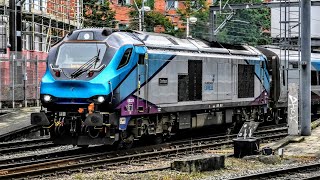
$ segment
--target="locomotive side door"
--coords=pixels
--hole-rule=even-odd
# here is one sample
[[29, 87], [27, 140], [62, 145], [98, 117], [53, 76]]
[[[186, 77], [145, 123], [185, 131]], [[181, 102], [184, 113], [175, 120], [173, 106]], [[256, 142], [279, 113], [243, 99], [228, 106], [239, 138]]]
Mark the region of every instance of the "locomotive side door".
[[147, 58], [148, 60], [148, 55], [147, 53], [145, 54], [139, 54], [139, 59], [137, 65], [137, 94], [136, 92], [137, 98], [136, 105], [138, 113], [144, 113], [148, 112], [148, 77], [148, 63]]
[[218, 75], [217, 78], [217, 89], [218, 100], [228, 100], [232, 99], [232, 63], [231, 63], [232, 61], [228, 59], [221, 59], [218, 61], [217, 68]]

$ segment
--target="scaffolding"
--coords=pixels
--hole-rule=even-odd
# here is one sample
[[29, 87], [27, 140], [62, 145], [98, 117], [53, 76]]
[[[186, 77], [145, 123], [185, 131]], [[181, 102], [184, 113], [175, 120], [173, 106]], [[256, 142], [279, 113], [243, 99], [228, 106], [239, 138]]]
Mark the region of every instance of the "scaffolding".
[[[280, 47], [280, 57], [283, 57], [285, 67], [284, 68], [287, 72], [287, 82], [290, 82], [290, 77], [292, 82], [296, 82], [299, 83], [299, 76], [294, 75], [290, 75], [290, 71], [293, 71], [294, 74], [299, 74], [300, 68], [300, 60], [301, 46], [300, 39], [301, 41], [300, 34], [300, 19], [301, 15], [300, 8], [301, 10], [300, 4], [300, 0], [280, 0], [280, 18], [279, 41], [278, 43]], [[296, 2], [300, 5], [297, 7], [291, 7], [292, 2]]]
[[23, 48], [26, 50], [31, 50], [47, 52], [51, 46], [53, 44], [58, 41], [68, 33], [72, 30], [76, 28], [79, 20], [77, 18], [77, 0], [26, 0], [22, 7], [23, 19], [22, 34]]
[[[82, 8], [82, 0], [23, 0], [22, 3], [22, 29], [21, 33], [22, 37], [22, 49], [28, 51], [44, 52], [48, 52], [51, 45], [58, 41], [62, 38], [68, 33], [72, 30], [77, 28], [77, 24], [80, 24], [80, 28], [83, 21]], [[9, 16], [8, 4], [9, 0], [0, 0], [0, 7], [2, 16]]]
[[[298, 103], [301, 99], [301, 92], [299, 92], [300, 87], [302, 79], [300, 78], [301, 68], [301, 27], [301, 0], [280, 0], [280, 28], [279, 41], [281, 65], [281, 70], [285, 73], [284, 77], [285, 82], [283, 83], [286, 87], [287, 91], [282, 91], [281, 96], [287, 97], [288, 109], [288, 126], [289, 124], [288, 133], [291, 135], [298, 135], [301, 124], [301, 107], [299, 107]], [[294, 7], [291, 5], [293, 2], [299, 4], [299, 6]]]

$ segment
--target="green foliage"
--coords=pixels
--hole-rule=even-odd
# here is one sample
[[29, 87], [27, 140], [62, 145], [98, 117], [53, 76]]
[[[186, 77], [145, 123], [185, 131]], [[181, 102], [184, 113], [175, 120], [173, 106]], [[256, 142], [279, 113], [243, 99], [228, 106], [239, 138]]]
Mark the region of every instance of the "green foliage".
[[[191, 24], [189, 25], [190, 29], [190, 36], [191, 34], [193, 38], [194, 37], [202, 39], [208, 39], [209, 25], [209, 8], [207, 4], [206, 5], [206, 0], [201, 0], [195, 1], [191, 0], [187, 0], [184, 2], [185, 8], [178, 8], [177, 13], [181, 16], [181, 20], [185, 23], [183, 24], [186, 25], [187, 17], [195, 17], [197, 18], [197, 22], [195, 24]], [[185, 29], [181, 31], [183, 31], [184, 35], [186, 34]]]
[[197, 18], [197, 22], [193, 25], [192, 23], [190, 26], [190, 33], [192, 36], [192, 37], [209, 40], [209, 32], [210, 28], [209, 19], [209, 9], [203, 9], [205, 10], [195, 12], [193, 15], [193, 16]]
[[174, 26], [173, 25], [167, 17], [159, 12], [153, 11], [152, 11], [145, 14], [145, 27], [146, 31], [150, 31], [152, 32], [154, 27], [158, 25], [162, 25], [165, 29], [166, 33], [172, 34], [174, 30]]
[[115, 12], [111, 10], [111, 8], [109, 6], [109, 1], [104, 1], [104, 3], [102, 4], [97, 2], [97, 0], [84, 0], [83, 2], [84, 16], [84, 26], [87, 27], [114, 27], [115, 25]]
[[184, 3], [185, 8], [179, 8], [177, 11], [178, 14], [183, 18], [189, 17], [199, 13], [199, 12], [208, 11], [209, 9], [206, 3], [206, 0], [196, 0], [198, 1], [192, 0], [185, 0]]
[[151, 7], [149, 8], [154, 9], [154, 5], [155, 1], [153, 0], [147, 0], [147, 3], [146, 1], [145, 5]]
[[[237, 10], [231, 20], [227, 22], [225, 27], [217, 34], [216, 41], [233, 44], [245, 44], [256, 45], [271, 44], [271, 38], [269, 34], [262, 33], [265, 30], [270, 30], [271, 25], [270, 22], [270, 9], [264, 8], [259, 9], [251, 9]], [[226, 17], [226, 14], [220, 14], [217, 18], [216, 26], [220, 25]], [[230, 0], [228, 4], [238, 4], [243, 2], [239, 0]], [[261, 3], [261, 0], [253, 0], [254, 1], [249, 3]]]
[[[165, 33], [174, 35], [176, 32], [173, 25], [167, 17], [161, 13], [156, 11], [152, 11], [148, 12], [145, 12], [144, 15], [144, 27], [146, 31], [153, 32], [155, 27], [158, 25], [164, 26], [165, 30], [164, 34]], [[130, 17], [131, 19], [129, 29], [133, 29], [138, 30], [139, 28], [139, 13], [135, 6], [135, 8], [131, 11], [130, 12]], [[141, 7], [142, 1], [140, 0], [136, 0], [137, 6], [140, 7]], [[145, 5], [147, 6], [148, 5], [147, 3], [151, 4], [151, 2], [152, 1], [147, 1]], [[152, 0], [153, 2], [154, 5], [154, 0]]]

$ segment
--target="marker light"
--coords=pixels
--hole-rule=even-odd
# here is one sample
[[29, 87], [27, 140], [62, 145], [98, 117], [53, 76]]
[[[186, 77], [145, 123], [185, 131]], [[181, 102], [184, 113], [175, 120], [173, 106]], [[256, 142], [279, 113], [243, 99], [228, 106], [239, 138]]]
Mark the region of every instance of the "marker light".
[[94, 74], [93, 70], [92, 72], [91, 70], [88, 74], [88, 77], [92, 77]]
[[85, 40], [88, 40], [90, 37], [91, 36], [87, 33], [85, 33], [83, 37], [84, 37]]
[[43, 99], [46, 103], [47, 102], [51, 101], [51, 96], [49, 95], [44, 95]]
[[55, 75], [56, 77], [60, 77], [60, 71], [55, 71]]
[[99, 96], [97, 99], [97, 100], [99, 103], [103, 103], [105, 100], [106, 99], [102, 96]]

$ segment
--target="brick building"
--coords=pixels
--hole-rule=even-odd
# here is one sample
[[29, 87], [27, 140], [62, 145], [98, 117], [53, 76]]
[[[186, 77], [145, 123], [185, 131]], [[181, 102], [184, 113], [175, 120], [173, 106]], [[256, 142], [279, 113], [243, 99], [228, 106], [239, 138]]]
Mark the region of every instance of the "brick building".
[[[175, 27], [180, 28], [184, 28], [183, 23], [180, 19], [180, 17], [177, 13], [177, 9], [183, 9], [185, 8], [184, 1], [179, 0], [155, 0], [151, 1], [149, 0], [145, 0], [145, 5], [147, 6], [154, 7], [154, 9], [153, 10], [161, 13], [167, 16], [171, 21]], [[135, 5], [133, 0], [109, 0], [111, 1], [110, 6], [116, 13], [115, 19], [118, 21], [119, 29], [127, 27], [130, 21], [129, 13]], [[155, 26], [155, 31], [161, 31], [164, 29], [160, 26], [156, 27]], [[207, 0], [208, 5], [212, 4], [212, 0]], [[149, 4], [153, 2], [155, 3], [153, 4]]]

